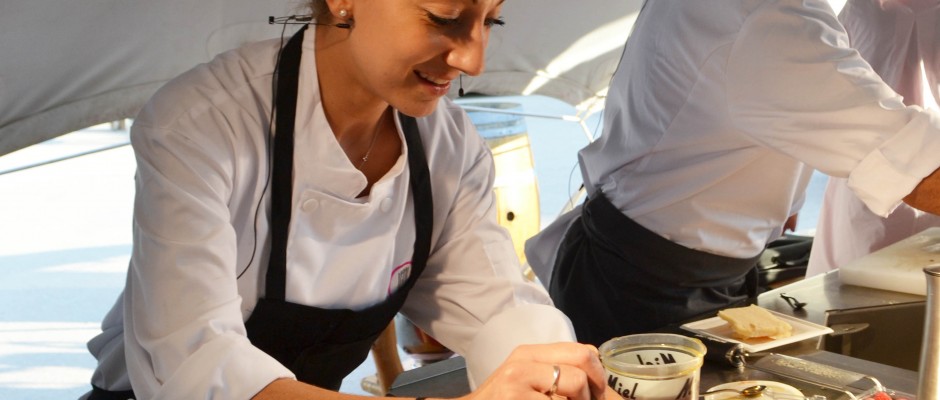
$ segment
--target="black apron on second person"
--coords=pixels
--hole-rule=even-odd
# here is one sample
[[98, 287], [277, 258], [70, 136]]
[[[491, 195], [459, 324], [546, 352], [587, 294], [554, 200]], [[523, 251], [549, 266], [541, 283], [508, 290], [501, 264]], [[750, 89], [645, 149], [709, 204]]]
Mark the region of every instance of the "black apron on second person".
[[747, 259], [725, 257], [690, 249], [670, 241], [636, 223], [611, 204], [600, 191], [583, 204], [581, 216], [570, 225], [558, 250], [548, 290], [556, 306], [572, 320], [578, 341], [598, 346], [609, 339], [629, 334], [649, 332], [733, 305], [743, 305], [756, 296], [756, 276], [754, 267], [759, 256]]
[[[289, 40], [277, 65], [276, 118], [276, 133], [274, 142], [271, 233], [272, 245], [266, 278], [266, 296], [260, 299], [245, 324], [248, 337], [252, 344], [273, 357], [293, 372], [298, 380], [326, 389], [339, 390], [343, 379], [366, 359], [373, 343], [400, 310], [409, 292], [423, 271], [429, 256], [433, 216], [430, 176], [415, 118], [399, 114], [408, 152], [411, 191], [414, 199], [415, 239], [410, 275], [406, 281], [384, 301], [359, 311], [344, 309], [326, 309], [287, 302], [285, 298], [286, 274], [286, 247], [291, 211], [294, 124], [301, 49], [305, 26]], [[126, 400], [135, 398], [132, 391], [113, 392], [94, 387], [88, 400]]]

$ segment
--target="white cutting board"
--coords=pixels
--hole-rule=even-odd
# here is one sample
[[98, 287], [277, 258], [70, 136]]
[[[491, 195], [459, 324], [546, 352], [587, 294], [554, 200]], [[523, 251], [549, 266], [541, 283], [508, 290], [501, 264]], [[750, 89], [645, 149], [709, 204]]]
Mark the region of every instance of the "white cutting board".
[[933, 227], [867, 255], [839, 268], [839, 276], [842, 283], [854, 285], [921, 295], [926, 295], [926, 278], [923, 269], [929, 266], [940, 265], [940, 227]]

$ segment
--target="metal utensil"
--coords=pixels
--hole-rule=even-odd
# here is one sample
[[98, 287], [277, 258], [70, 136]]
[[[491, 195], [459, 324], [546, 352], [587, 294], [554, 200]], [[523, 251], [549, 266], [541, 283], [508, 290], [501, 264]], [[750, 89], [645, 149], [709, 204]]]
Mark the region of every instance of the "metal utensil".
[[764, 385], [754, 385], [739, 390], [730, 388], [713, 390], [699, 394], [703, 396], [723, 392], [733, 392], [741, 395], [747, 398], [753, 398], [761, 396], [764, 391], [767, 387]]
[[702, 397], [718, 393], [729, 392], [739, 395], [739, 397], [733, 397], [733, 399], [757, 399], [784, 400], [827, 400], [826, 396], [815, 396], [808, 398], [804, 396], [787, 393], [776, 393], [773, 389], [765, 385], [755, 385], [739, 389], [727, 388], [723, 389], [716, 389], [699, 394]]

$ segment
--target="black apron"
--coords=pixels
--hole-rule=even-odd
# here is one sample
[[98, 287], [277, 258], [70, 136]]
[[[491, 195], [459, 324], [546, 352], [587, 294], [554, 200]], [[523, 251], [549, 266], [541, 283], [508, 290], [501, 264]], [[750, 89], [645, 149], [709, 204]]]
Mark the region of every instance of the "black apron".
[[[292, 370], [298, 380], [326, 389], [339, 390], [343, 379], [366, 359], [373, 343], [400, 310], [409, 292], [424, 269], [429, 255], [433, 217], [430, 177], [423, 146], [414, 117], [399, 114], [408, 152], [411, 191], [413, 196], [416, 234], [410, 274], [406, 282], [384, 301], [359, 311], [344, 309], [325, 309], [288, 302], [285, 298], [286, 270], [286, 248], [291, 209], [294, 122], [301, 49], [305, 26], [288, 41], [277, 67], [276, 116], [276, 132], [274, 145], [271, 230], [272, 246], [266, 278], [266, 296], [260, 299], [245, 324], [250, 342]], [[90, 400], [133, 399], [133, 392], [110, 392], [94, 387]]]
[[571, 319], [579, 341], [598, 346], [609, 339], [629, 334], [648, 332], [714, 312], [730, 305], [746, 303], [756, 295], [756, 262], [760, 255], [750, 259], [730, 258], [693, 250], [672, 242], [634, 222], [610, 203], [599, 191], [583, 205], [581, 217], [571, 224], [559, 248], [549, 286], [549, 292], [556, 306]]

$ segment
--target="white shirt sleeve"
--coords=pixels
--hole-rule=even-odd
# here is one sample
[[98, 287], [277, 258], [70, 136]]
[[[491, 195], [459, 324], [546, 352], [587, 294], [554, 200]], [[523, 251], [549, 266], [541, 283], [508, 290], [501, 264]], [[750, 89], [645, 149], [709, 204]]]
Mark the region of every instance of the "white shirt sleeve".
[[[432, 171], [432, 176], [449, 176], [447, 180], [439, 179], [432, 183], [435, 193], [456, 193], [449, 204], [442, 204], [442, 199], [435, 195], [435, 231], [440, 230], [426, 269], [410, 294], [402, 311], [414, 323], [450, 349], [466, 357], [472, 387], [483, 382], [503, 361], [516, 346], [521, 344], [573, 341], [575, 336], [568, 318], [554, 307], [545, 289], [540, 285], [525, 279], [508, 232], [497, 224], [495, 197], [492, 190], [494, 178], [492, 157], [467, 116], [458, 121], [458, 129], [462, 129], [465, 141], [454, 146], [465, 154], [466, 166], [439, 164], [442, 168], [460, 168], [460, 171], [442, 170]], [[451, 135], [446, 132], [434, 132], [438, 135]]]
[[731, 114], [740, 129], [752, 135], [753, 139], [803, 162], [831, 176], [848, 177], [850, 186], [872, 211], [885, 216], [926, 176], [940, 166], [940, 141], [934, 139], [940, 132], [940, 122], [935, 114], [924, 111], [918, 107], [905, 107], [900, 98], [848, 44], [847, 38], [841, 26], [824, 1], [808, 0], [801, 2], [803, 7], [780, 6], [783, 2], [768, 2], [748, 17], [734, 46], [729, 61], [728, 100]]
[[191, 399], [194, 393], [202, 393], [205, 399], [249, 398], [275, 379], [294, 376], [285, 367], [250, 343], [246, 335], [236, 281], [236, 238], [226, 203], [231, 190], [230, 183], [231, 166], [219, 160], [234, 159], [233, 154], [219, 154], [235, 147], [206, 144], [211, 140], [219, 140], [221, 135], [188, 135], [150, 127], [139, 119], [133, 129], [132, 140], [137, 156], [138, 169], [134, 224], [134, 246], [124, 301], [125, 315], [125, 338], [128, 370], [133, 387], [139, 399]]

